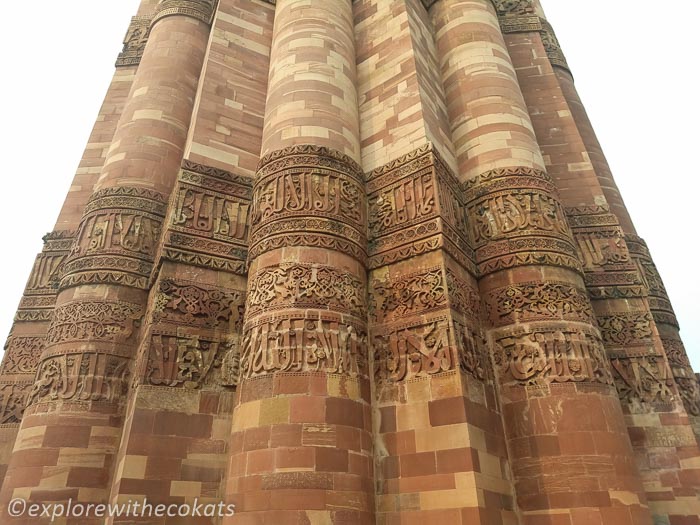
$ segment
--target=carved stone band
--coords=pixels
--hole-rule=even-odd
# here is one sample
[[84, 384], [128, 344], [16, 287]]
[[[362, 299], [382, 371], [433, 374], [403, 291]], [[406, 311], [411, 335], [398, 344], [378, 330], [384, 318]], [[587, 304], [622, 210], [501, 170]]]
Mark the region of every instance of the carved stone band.
[[573, 328], [568, 322], [555, 325], [550, 324], [540, 327], [531, 326], [498, 331], [494, 337], [495, 342], [494, 359], [498, 378], [503, 385], [545, 387], [552, 384], [573, 383], [596, 383], [604, 385], [613, 385], [613, 380], [600, 336], [594, 328]]
[[[273, 234], [295, 237], [295, 241], [309, 246], [328, 245], [318, 238], [334, 237], [340, 240], [353, 242], [361, 252], [366, 252], [367, 245], [366, 234], [367, 209], [363, 175], [359, 166], [347, 156], [326, 148], [308, 145], [301, 145], [274, 152], [263, 158], [260, 164], [253, 193], [252, 225], [250, 251], [257, 254], [261, 253], [259, 246]], [[318, 223], [313, 228], [311, 222]], [[283, 236], [280, 241], [285, 242]]]
[[467, 200], [466, 208], [469, 221], [469, 231], [472, 244], [476, 250], [476, 259], [481, 275], [507, 268], [524, 265], [546, 265], [563, 266], [581, 272], [573, 239], [563, 208], [558, 199], [556, 190], [550, 178], [543, 172], [529, 168], [510, 168], [490, 171], [463, 184]]
[[176, 15], [187, 16], [201, 21], [206, 24], [211, 24], [215, 10], [216, 0], [161, 0], [158, 5], [151, 24], [151, 28], [160, 20], [166, 17]]
[[146, 289], [166, 210], [167, 199], [160, 193], [138, 187], [121, 187], [101, 190], [95, 193], [88, 203], [75, 240], [62, 272], [61, 289], [82, 284], [116, 284]]

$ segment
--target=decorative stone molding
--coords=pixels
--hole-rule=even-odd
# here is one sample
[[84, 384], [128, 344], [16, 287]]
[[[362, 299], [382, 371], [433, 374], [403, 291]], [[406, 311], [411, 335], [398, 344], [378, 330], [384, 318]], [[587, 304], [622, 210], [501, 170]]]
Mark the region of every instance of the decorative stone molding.
[[160, 20], [166, 17], [176, 15], [187, 16], [201, 21], [207, 24], [211, 24], [214, 16], [217, 0], [161, 0], [156, 8], [151, 24], [151, 28]]
[[367, 177], [367, 189], [369, 209], [369, 250], [370, 256], [369, 265], [371, 269], [390, 264], [418, 255], [440, 249], [444, 250], [475, 274], [474, 253], [466, 236], [467, 224], [463, 202], [462, 192], [455, 176], [440, 157], [431, 144], [427, 144], [369, 173]]
[[132, 18], [123, 42], [124, 46], [122, 50], [119, 54], [115, 66], [118, 67], [124, 67], [135, 66], [139, 64], [143, 54], [150, 32], [151, 20], [151, 16], [136, 16]]
[[347, 253], [363, 262], [366, 258], [367, 241], [366, 232], [367, 211], [364, 176], [359, 165], [345, 155], [327, 148], [310, 145], [298, 145], [270, 153], [261, 160], [255, 182], [251, 215], [250, 260], [271, 249], [287, 246], [318, 246], [332, 248], [339, 243], [350, 243], [354, 245]]
[[545, 387], [553, 384], [572, 383], [597, 383], [603, 385], [613, 385], [613, 380], [599, 334], [594, 328], [550, 327], [523, 326], [511, 328], [497, 332], [494, 336], [496, 345], [494, 359], [499, 380], [503, 385]]
[[570, 69], [562, 49], [551, 24], [542, 18], [542, 30], [539, 32], [542, 36], [542, 41], [548, 57], [553, 66], [560, 67], [570, 72]]
[[245, 274], [251, 209], [252, 179], [235, 175], [224, 170], [184, 160], [175, 188], [164, 237], [164, 248], [160, 255], [166, 259], [233, 273]]
[[466, 196], [466, 212], [469, 219], [470, 240], [476, 251], [476, 259], [480, 277], [503, 269], [535, 264], [567, 267], [581, 273], [581, 266], [564, 210], [559, 202], [555, 185], [546, 172], [526, 167], [493, 169], [464, 183], [463, 190]]
[[116, 284], [148, 290], [150, 273], [160, 237], [168, 199], [158, 192], [138, 187], [116, 187], [96, 191], [86, 205], [83, 217], [69, 256], [64, 264], [60, 289], [85, 284]]
[[360, 324], [347, 323], [337, 315], [330, 313], [309, 313], [299, 312], [269, 316], [264, 316], [246, 324], [242, 341], [240, 359], [241, 378], [251, 378], [278, 372], [321, 372], [345, 375], [345, 376], [368, 378], [367, 353], [367, 336]]

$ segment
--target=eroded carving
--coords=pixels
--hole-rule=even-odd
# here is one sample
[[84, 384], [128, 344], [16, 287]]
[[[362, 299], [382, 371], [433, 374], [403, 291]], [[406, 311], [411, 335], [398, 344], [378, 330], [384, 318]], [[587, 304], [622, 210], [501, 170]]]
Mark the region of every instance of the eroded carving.
[[674, 397], [673, 386], [674, 382], [671, 371], [662, 357], [654, 356], [637, 356], [635, 357], [615, 357], [610, 360], [614, 374], [615, 383], [620, 399], [633, 406], [658, 403], [670, 403]]
[[10, 425], [19, 424], [22, 419], [26, 404], [25, 405], [27, 394], [33, 384], [30, 383], [1, 382], [0, 385], [0, 425]]
[[372, 338], [372, 344], [374, 364], [374, 376], [378, 384], [400, 382], [419, 377], [426, 377], [456, 369], [460, 364], [454, 348], [449, 345], [450, 326], [446, 318], [442, 317], [431, 320], [425, 325], [401, 327], [375, 333]]
[[123, 67], [137, 65], [139, 64], [149, 37], [151, 18], [146, 16], [134, 16], [131, 21], [123, 42], [124, 46], [117, 59], [116, 67]]
[[56, 356], [46, 359], [40, 364], [35, 381], [28, 396], [28, 405], [48, 401], [85, 401], [115, 403], [125, 401], [128, 388], [129, 362], [127, 358], [111, 355], [92, 353], [82, 353]]
[[596, 383], [612, 385], [613, 381], [599, 336], [594, 330], [548, 329], [539, 329], [531, 331], [518, 329], [496, 337], [496, 345], [494, 359], [501, 382], [507, 384], [542, 387], [554, 383]]

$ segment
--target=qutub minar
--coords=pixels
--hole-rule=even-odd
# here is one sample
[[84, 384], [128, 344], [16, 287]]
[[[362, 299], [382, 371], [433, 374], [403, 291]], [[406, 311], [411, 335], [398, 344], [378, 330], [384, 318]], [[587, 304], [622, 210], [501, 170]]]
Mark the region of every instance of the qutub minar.
[[[110, 88], [59, 218], [33, 268], [8, 341], [0, 375], [1, 523], [48, 524], [47, 516], [11, 518], [6, 507], [14, 497], [36, 502], [114, 503], [147, 498], [154, 504], [198, 501], [236, 504], [234, 517], [149, 518], [143, 524], [186, 524], [700, 525], [700, 387], [687, 358], [672, 307], [645, 243], [636, 233], [577, 92], [566, 60], [538, 2], [530, 0], [289, 0], [143, 0], [129, 27]], [[59, 518], [55, 524], [141, 523], [130, 517]]]

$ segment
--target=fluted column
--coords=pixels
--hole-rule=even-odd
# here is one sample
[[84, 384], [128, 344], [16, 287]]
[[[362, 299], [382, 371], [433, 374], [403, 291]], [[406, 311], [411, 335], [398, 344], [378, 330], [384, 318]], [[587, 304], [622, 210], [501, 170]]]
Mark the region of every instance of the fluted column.
[[[693, 407], [691, 393], [697, 393], [694, 377], [677, 334], [666, 334], [652, 316], [650, 305], [660, 306], [672, 315], [669, 302], [648, 297], [651, 289], [644, 281], [656, 284], [657, 278], [643, 280], [641, 270], [635, 264], [617, 217], [611, 211], [594, 164], [589, 160], [596, 155], [588, 151], [577, 121], [558, 80], [557, 71], [569, 70], [551, 26], [542, 18], [535, 16], [539, 28], [521, 23], [528, 16], [510, 4], [498, 13], [505, 37], [548, 169], [561, 194], [584, 269], [587, 288], [601, 332], [637, 461], [652, 512], [658, 520], [681, 521], [697, 514], [694, 477], [698, 451], [686, 411], [682, 406], [680, 391]], [[663, 346], [673, 347], [674, 352], [667, 357]], [[679, 375], [678, 384], [674, 384], [673, 375]], [[529, 9], [533, 14], [537, 6], [531, 5]], [[655, 295], [662, 291], [656, 286]]]
[[543, 518], [564, 523], [647, 524], [651, 522], [610, 370], [586, 290], [573, 239], [553, 180], [544, 172], [544, 164], [523, 97], [500, 28], [494, 5], [487, 0], [441, 0], [431, 8], [435, 28], [454, 139], [460, 166], [459, 176], [465, 192], [470, 233], [476, 252], [480, 289], [490, 317], [492, 351], [498, 380], [518, 505], [523, 525], [542, 523]]
[[[67, 500], [86, 502], [106, 502], [113, 456], [118, 446], [132, 360], [145, 304], [148, 285], [168, 197], [180, 165], [209, 31], [208, 24], [213, 7], [213, 1], [164, 0], [158, 4], [147, 43], [128, 100], [123, 111], [92, 197], [88, 202], [60, 284], [60, 290], [44, 350], [3, 488], [3, 500], [20, 496], [34, 501]], [[101, 523], [102, 519], [82, 518], [81, 523]]]
[[366, 297], [366, 200], [359, 160], [359, 134], [352, 10], [348, 0], [284, 0], [277, 2], [261, 160], [254, 187], [248, 291], [240, 362], [241, 376], [234, 413], [227, 494], [238, 512], [224, 523], [374, 523], [370, 399], [367, 356]]

